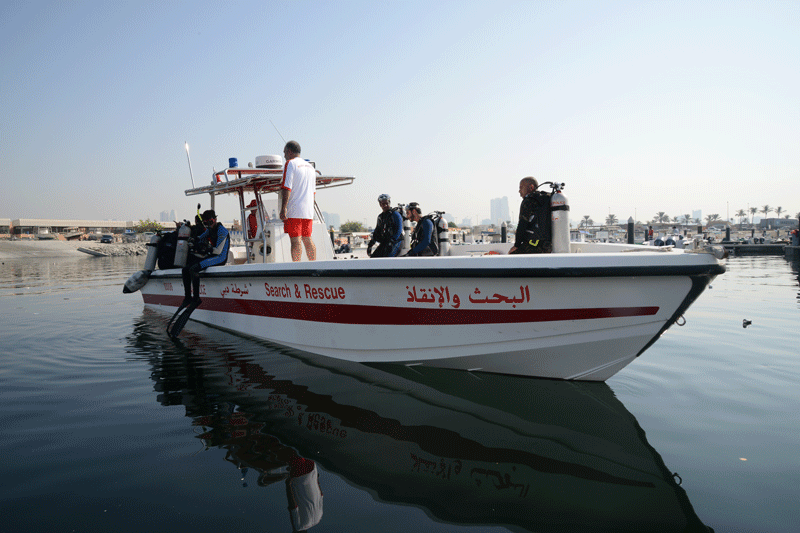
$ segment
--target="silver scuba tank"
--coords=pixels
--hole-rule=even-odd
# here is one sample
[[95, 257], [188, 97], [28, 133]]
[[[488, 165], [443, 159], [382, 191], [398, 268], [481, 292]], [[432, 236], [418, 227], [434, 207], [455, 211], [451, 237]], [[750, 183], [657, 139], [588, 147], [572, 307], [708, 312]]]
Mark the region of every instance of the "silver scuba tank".
[[552, 249], [553, 253], [569, 253], [570, 249], [569, 207], [567, 198], [561, 191], [562, 185], [554, 191], [551, 197], [551, 219]]
[[142, 287], [148, 282], [150, 273], [151, 271], [146, 270], [142, 270], [133, 274], [125, 283], [123, 289], [123, 293], [130, 293], [138, 291]]
[[144, 270], [151, 272], [156, 269], [156, 264], [158, 253], [158, 245], [161, 239], [161, 236], [156, 234], [152, 236], [149, 243], [146, 244], [148, 249], [145, 261]]
[[411, 248], [411, 221], [404, 218], [403, 223], [403, 245], [402, 243], [401, 253], [409, 251]]
[[189, 238], [191, 235], [191, 229], [188, 224], [184, 224], [179, 228], [178, 233], [175, 255], [174, 264], [177, 267], [184, 267], [188, 258], [189, 246]]
[[438, 250], [439, 256], [445, 256], [449, 255], [450, 245], [448, 227], [447, 222], [441, 215], [438, 222], [438, 228], [436, 228], [436, 237], [438, 240]]

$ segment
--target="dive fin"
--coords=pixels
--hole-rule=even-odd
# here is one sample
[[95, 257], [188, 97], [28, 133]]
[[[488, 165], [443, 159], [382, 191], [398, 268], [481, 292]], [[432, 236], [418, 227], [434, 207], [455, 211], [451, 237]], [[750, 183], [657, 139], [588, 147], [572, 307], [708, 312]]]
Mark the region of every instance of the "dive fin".
[[198, 298], [194, 298], [191, 302], [183, 311], [175, 321], [171, 331], [168, 330], [170, 337], [175, 338], [178, 336], [188, 321], [190, 316], [195, 309], [201, 304], [201, 300]]
[[170, 333], [170, 329], [173, 323], [178, 316], [181, 312], [183, 310], [193, 301], [191, 297], [186, 296], [183, 301], [171, 318], [168, 323], [166, 329], [168, 334]]

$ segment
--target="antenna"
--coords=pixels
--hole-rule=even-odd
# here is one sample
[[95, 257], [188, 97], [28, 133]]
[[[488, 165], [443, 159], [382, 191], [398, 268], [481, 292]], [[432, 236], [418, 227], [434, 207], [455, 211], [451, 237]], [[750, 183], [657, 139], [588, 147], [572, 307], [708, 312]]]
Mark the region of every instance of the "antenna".
[[194, 189], [195, 185], [193, 179], [193, 175], [192, 170], [191, 163], [189, 155], [189, 149], [188, 142], [185, 142], [185, 148], [187, 155], [187, 160], [189, 165], [190, 173], [190, 177], [192, 182], [192, 186]]
[[271, 119], [269, 119], [271, 124], [272, 124], [278, 134], [284, 142], [285, 144], [286, 142], [285, 140], [274, 124]]

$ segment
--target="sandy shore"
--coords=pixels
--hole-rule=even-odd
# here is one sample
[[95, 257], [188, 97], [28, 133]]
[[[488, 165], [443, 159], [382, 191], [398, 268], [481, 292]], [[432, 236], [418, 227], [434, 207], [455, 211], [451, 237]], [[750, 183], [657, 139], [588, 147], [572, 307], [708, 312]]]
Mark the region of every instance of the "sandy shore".
[[146, 247], [144, 243], [121, 244], [103, 244], [93, 241], [25, 240], [12, 241], [6, 240], [0, 240], [0, 259], [10, 259], [44, 257], [91, 257], [91, 255], [78, 251], [78, 247], [102, 253], [108, 256], [133, 256], [146, 254]]

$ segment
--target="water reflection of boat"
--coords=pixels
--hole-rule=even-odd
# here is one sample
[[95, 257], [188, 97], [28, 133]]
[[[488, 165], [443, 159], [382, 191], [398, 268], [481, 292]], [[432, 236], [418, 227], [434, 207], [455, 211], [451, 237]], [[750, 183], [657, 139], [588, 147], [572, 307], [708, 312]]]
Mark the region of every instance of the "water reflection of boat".
[[277, 481], [295, 456], [309, 458], [384, 502], [420, 506], [434, 519], [459, 524], [491, 524], [536, 531], [708, 531], [695, 514], [686, 494], [648, 442], [641, 427], [605, 384], [565, 382], [518, 377], [483, 375], [426, 367], [417, 370], [399, 365], [368, 366], [325, 358], [237, 337], [203, 326], [200, 336], [186, 335], [182, 366], [185, 377], [170, 362], [169, 374], [153, 373], [163, 403], [183, 404], [196, 425], [202, 426], [205, 445], [227, 448], [229, 460], [238, 467], [258, 469], [260, 485]]

